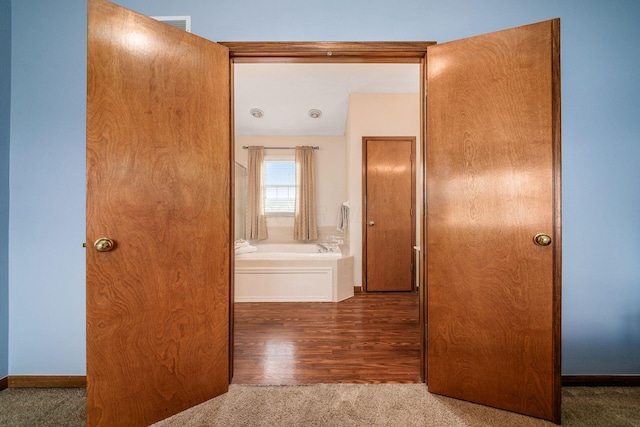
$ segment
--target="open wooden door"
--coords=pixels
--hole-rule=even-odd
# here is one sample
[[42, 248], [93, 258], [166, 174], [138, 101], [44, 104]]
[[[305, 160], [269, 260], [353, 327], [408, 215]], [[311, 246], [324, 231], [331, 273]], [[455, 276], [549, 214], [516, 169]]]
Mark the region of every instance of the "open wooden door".
[[87, 426], [143, 426], [158, 421], [229, 390], [229, 326], [231, 261], [230, 244], [231, 180], [229, 60], [227, 48], [102, 0], [88, 0], [87, 163]]
[[559, 19], [428, 47], [427, 187], [428, 391], [558, 422], [560, 418], [560, 250], [560, 124]]

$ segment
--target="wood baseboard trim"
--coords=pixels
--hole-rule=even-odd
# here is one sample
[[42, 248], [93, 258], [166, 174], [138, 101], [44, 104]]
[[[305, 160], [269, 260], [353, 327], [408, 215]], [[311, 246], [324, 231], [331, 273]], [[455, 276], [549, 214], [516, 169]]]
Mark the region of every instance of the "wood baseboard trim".
[[601, 387], [612, 386], [623, 387], [640, 386], [640, 375], [562, 375], [562, 386], [567, 387], [576, 387], [580, 386], [591, 387]]
[[8, 376], [8, 387], [11, 388], [86, 388], [86, 376]]
[[354, 293], [361, 293], [362, 291], [362, 286], [354, 286]]
[[[86, 388], [86, 376], [10, 376], [0, 379], [0, 391], [9, 388]], [[562, 387], [576, 387], [580, 386], [591, 387], [622, 386], [628, 387], [633, 386], [640, 386], [640, 375], [562, 375]]]

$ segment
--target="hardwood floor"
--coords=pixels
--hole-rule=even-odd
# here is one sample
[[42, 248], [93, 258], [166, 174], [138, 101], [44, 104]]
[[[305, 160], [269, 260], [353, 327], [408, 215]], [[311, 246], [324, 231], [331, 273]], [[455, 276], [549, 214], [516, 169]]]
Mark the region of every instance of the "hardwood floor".
[[234, 384], [269, 384], [273, 385], [327, 383], [420, 383], [420, 361], [418, 309], [418, 294], [413, 292], [383, 293], [357, 293], [353, 298], [337, 303], [235, 303]]

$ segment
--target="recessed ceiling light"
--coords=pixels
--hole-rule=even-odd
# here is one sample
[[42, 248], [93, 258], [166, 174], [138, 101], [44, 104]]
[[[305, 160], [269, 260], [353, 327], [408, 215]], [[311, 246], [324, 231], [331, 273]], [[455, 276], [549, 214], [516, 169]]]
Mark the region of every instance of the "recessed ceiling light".
[[310, 117], [314, 119], [320, 118], [322, 115], [322, 111], [318, 109], [312, 109], [308, 111], [309, 118]]
[[257, 118], [261, 118], [265, 115], [264, 114], [263, 110], [256, 108], [254, 108], [250, 110], [250, 114], [254, 117]]

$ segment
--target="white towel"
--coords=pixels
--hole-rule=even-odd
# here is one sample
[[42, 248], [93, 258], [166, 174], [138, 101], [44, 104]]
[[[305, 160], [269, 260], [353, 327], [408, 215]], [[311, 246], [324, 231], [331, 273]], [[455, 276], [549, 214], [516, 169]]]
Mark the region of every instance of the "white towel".
[[235, 249], [235, 255], [240, 254], [256, 252], [257, 251], [257, 247], [249, 245], [245, 246], [243, 246]]
[[234, 245], [236, 250], [240, 248], [245, 247], [250, 245], [248, 241], [241, 239], [234, 241]]
[[342, 204], [340, 208], [338, 220], [337, 230], [339, 231], [343, 231], [347, 228], [349, 216], [349, 209], [346, 205]]

